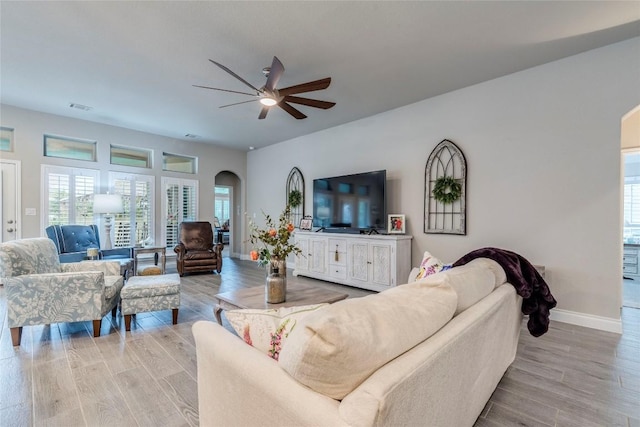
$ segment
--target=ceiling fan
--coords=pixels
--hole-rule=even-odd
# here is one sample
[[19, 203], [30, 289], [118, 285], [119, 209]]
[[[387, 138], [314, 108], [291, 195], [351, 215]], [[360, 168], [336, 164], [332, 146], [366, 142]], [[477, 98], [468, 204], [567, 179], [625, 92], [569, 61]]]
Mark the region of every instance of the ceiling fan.
[[303, 105], [316, 108], [327, 109], [333, 107], [336, 103], [300, 97], [292, 95], [308, 92], [326, 89], [331, 84], [331, 77], [300, 84], [280, 89], [276, 88], [278, 82], [284, 72], [284, 67], [280, 60], [274, 56], [271, 66], [263, 68], [263, 73], [267, 78], [266, 84], [262, 88], [257, 88], [220, 63], [209, 59], [209, 61], [216, 65], [255, 91], [255, 93], [244, 92], [198, 85], [192, 85], [195, 87], [228, 92], [251, 96], [256, 99], [221, 106], [221, 108], [257, 101], [261, 102], [262, 106], [258, 119], [265, 119], [270, 107], [276, 105], [297, 119], [305, 119], [307, 116], [297, 109], [290, 105], [291, 103]]

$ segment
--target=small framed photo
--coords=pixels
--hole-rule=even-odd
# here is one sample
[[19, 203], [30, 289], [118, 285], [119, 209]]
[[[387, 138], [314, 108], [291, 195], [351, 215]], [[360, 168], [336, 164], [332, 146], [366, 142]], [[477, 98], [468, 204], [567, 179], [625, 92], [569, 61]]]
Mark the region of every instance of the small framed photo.
[[308, 216], [303, 217], [300, 221], [299, 229], [305, 231], [311, 231], [313, 226], [313, 222], [312, 217]]
[[387, 230], [389, 234], [404, 234], [406, 229], [406, 223], [404, 214], [389, 214], [388, 217], [388, 228]]

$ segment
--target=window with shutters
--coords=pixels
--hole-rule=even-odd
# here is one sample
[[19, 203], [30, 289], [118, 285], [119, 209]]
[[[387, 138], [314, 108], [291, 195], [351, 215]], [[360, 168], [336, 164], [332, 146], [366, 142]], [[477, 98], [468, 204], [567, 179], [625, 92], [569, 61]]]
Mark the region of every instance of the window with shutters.
[[97, 189], [99, 181], [99, 171], [95, 170], [42, 165], [42, 213], [43, 229], [50, 225], [61, 225], [74, 224], [87, 225], [96, 223], [93, 212], [93, 196]]
[[198, 209], [198, 180], [193, 180], [179, 179], [164, 177], [162, 179], [162, 191], [163, 195], [162, 206], [162, 227], [163, 235], [162, 237], [166, 247], [172, 248], [178, 243], [179, 237], [179, 224], [184, 221], [196, 221]]
[[154, 229], [154, 199], [155, 189], [153, 176], [115, 172], [109, 172], [110, 187], [114, 193], [122, 195], [124, 212], [115, 215], [113, 227], [115, 231], [114, 247], [130, 247], [150, 237], [155, 242]]
[[226, 222], [228, 226], [230, 219], [230, 205], [231, 187], [223, 186], [216, 186], [214, 192], [215, 190], [215, 196], [214, 200], [215, 206], [214, 208], [215, 216], [219, 221], [222, 227]]

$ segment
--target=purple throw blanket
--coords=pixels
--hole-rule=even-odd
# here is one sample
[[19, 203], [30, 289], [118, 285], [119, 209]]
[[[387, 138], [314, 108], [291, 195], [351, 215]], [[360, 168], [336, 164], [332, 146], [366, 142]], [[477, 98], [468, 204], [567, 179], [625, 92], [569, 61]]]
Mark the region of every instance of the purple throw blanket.
[[530, 334], [537, 338], [547, 332], [549, 324], [549, 312], [557, 303], [550, 291], [548, 285], [530, 262], [520, 255], [510, 251], [488, 247], [475, 250], [465, 255], [454, 263], [453, 267], [461, 266], [477, 258], [489, 258], [499, 263], [506, 273], [507, 281], [514, 286], [518, 295], [524, 298], [521, 309], [522, 313], [530, 316], [527, 324]]

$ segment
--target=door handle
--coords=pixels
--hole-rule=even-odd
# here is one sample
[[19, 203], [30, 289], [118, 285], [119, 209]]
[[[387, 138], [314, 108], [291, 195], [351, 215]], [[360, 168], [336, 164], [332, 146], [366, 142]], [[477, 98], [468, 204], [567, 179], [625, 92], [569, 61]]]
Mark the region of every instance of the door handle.
[[13, 224], [14, 222], [14, 220], [8, 220], [7, 223], [9, 224]]
[[15, 230], [12, 228], [7, 228], [7, 229], [6, 231], [10, 233], [14, 232]]

